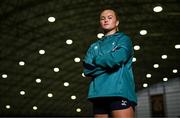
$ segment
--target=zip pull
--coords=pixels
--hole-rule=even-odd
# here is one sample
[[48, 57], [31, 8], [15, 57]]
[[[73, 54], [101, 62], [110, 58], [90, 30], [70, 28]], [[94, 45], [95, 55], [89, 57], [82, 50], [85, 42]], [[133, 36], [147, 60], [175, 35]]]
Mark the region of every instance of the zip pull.
[[121, 47], [118, 46], [115, 46], [112, 50], [113, 52]]

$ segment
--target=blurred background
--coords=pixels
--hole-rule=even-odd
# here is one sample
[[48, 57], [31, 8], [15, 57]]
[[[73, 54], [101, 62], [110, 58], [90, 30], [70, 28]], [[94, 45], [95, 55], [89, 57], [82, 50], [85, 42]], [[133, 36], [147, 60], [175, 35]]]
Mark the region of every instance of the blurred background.
[[118, 11], [120, 18], [120, 24], [119, 29], [131, 37], [135, 54], [134, 53], [133, 64], [136, 86], [136, 90], [138, 97], [138, 105], [136, 109], [136, 117], [180, 117], [180, 27], [180, 0], [98, 0], [94, 1], [82, 0], [0, 0], [0, 90], [0, 116], [70, 116], [85, 117], [92, 116], [92, 106], [86, 99], [90, 79], [84, 76], [83, 71], [82, 62], [86, 51], [90, 44], [94, 42], [103, 36], [102, 31], [99, 26], [99, 14], [102, 9], [107, 8], [112, 8]]

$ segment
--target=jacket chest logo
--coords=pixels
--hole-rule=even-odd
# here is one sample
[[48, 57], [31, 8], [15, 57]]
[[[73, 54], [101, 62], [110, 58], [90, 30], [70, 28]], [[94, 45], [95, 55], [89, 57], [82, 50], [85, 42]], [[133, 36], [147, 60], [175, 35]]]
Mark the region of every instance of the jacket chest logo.
[[97, 50], [98, 48], [98, 46], [94, 46], [94, 49]]
[[116, 43], [114, 42], [110, 42], [112, 43], [108, 43], [104, 45], [102, 45], [100, 46], [101, 50], [107, 52], [114, 51], [112, 50], [116, 47]]

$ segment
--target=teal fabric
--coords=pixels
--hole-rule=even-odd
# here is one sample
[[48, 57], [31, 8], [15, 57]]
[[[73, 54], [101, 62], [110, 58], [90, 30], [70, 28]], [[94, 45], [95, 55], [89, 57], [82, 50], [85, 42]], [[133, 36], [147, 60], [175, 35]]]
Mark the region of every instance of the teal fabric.
[[123, 97], [135, 103], [137, 103], [137, 99], [135, 91], [135, 86], [132, 68], [133, 48], [132, 43], [130, 38], [122, 32], [118, 32], [116, 33], [111, 35], [105, 36], [91, 45], [88, 50], [86, 55], [83, 61], [84, 68], [84, 72], [85, 76], [87, 76], [92, 77], [89, 88], [88, 97], [88, 99], [100, 97]]

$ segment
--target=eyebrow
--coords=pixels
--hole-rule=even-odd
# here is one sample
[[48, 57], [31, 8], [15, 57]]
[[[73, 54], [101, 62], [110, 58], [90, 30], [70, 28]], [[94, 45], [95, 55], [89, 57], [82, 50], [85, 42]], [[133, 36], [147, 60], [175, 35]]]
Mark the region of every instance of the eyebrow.
[[[106, 17], [112, 16], [114, 15], [109, 15]], [[104, 17], [106, 16], [102, 16], [100, 17]]]

